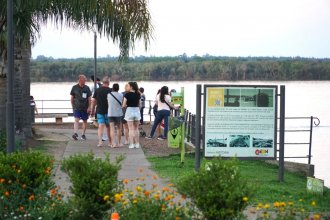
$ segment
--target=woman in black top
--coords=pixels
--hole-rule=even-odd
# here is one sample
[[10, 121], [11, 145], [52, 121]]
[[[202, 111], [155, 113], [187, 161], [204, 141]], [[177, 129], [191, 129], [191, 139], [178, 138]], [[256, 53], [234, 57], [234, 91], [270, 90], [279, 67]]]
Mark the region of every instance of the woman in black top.
[[124, 96], [123, 104], [123, 108], [126, 108], [125, 119], [127, 121], [129, 129], [129, 139], [130, 143], [129, 148], [138, 148], [140, 147], [139, 140], [139, 129], [138, 131], [139, 122], [141, 118], [139, 104], [140, 99], [140, 95], [137, 83], [135, 82], [129, 82], [128, 85], [129, 90]]

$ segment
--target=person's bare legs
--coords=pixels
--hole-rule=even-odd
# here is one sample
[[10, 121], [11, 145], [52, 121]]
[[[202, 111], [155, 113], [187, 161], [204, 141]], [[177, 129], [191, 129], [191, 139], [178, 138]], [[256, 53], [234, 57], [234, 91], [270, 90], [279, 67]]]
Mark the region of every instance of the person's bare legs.
[[134, 121], [127, 121], [129, 132], [129, 147], [132, 148], [134, 147], [134, 140], [135, 134], [134, 125]]
[[110, 147], [114, 145], [111, 144], [112, 140], [114, 140], [111, 136], [112, 127], [111, 129], [110, 124], [108, 124], [105, 129], [108, 139], [108, 146]]
[[102, 138], [105, 125], [106, 124], [99, 124], [98, 131], [98, 146], [102, 146]]
[[134, 121], [133, 124], [134, 137], [135, 143], [137, 146], [138, 148], [139, 146], [139, 121]]
[[75, 118], [74, 125], [74, 133], [77, 134], [78, 133], [79, 125], [79, 121], [80, 119], [79, 118]]
[[124, 143], [125, 145], [129, 144], [129, 131], [128, 124], [126, 123], [123, 124], [124, 134]]
[[116, 147], [115, 138], [115, 124], [116, 123], [112, 122], [110, 124], [110, 134], [111, 142], [110, 140], [109, 144], [110, 142], [112, 147]]
[[[82, 135], [83, 134], [84, 136], [87, 128], [87, 120], [84, 120], [83, 123], [82, 127], [83, 131]], [[79, 122], [78, 121], [78, 123], [79, 123]]]
[[121, 139], [122, 129], [121, 131], [122, 125], [120, 122], [117, 124], [117, 140], [119, 148], [121, 145], [122, 147]]

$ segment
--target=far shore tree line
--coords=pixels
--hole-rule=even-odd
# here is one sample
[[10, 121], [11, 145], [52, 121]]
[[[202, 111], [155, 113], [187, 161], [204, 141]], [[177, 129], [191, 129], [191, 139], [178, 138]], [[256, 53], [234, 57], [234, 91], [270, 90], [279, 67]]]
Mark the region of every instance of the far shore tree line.
[[[133, 80], [140, 81], [155, 81], [202, 80], [226, 80], [230, 81], [249, 80], [260, 80], [269, 81], [278, 80], [282, 81], [295, 80], [330, 80], [330, 58], [321, 59], [294, 57], [282, 57], [278, 58], [270, 57], [218, 57], [209, 55], [188, 57], [185, 53], [183, 55], [172, 57], [146, 57], [142, 56], [131, 58], [125, 62], [119, 62], [117, 57], [97, 58], [97, 76], [110, 75], [112, 80], [119, 81]], [[32, 59], [30, 63], [31, 71], [31, 81], [36, 82], [52, 82], [75, 81], [80, 73], [84, 73], [88, 76], [94, 74], [94, 62], [93, 58], [62, 59], [54, 59], [51, 57], [39, 56], [35, 59]]]

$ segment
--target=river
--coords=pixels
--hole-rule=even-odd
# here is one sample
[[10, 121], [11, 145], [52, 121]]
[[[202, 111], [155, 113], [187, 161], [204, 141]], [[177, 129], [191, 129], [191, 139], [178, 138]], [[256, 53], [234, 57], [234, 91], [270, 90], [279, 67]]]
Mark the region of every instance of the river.
[[[142, 81], [137, 84], [145, 89], [146, 99], [154, 99], [157, 91], [161, 86], [165, 85], [179, 92], [182, 86], [185, 92], [185, 108], [194, 113], [196, 106], [196, 84], [228, 84], [241, 85], [245, 84], [258, 85], [286, 85], [286, 117], [295, 117], [299, 116], [306, 117], [314, 116], [319, 118], [321, 122], [319, 126], [313, 128], [312, 164], [315, 164], [315, 177], [325, 180], [325, 185], [330, 186], [330, 118], [329, 114], [330, 106], [330, 81], [304, 81], [282, 82], [262, 82], [258, 81], [254, 82], [228, 82], [224, 81], [218, 82], [192, 82], [188, 81], [180, 82], [146, 82]], [[31, 93], [36, 100], [69, 100], [70, 96], [70, 92], [73, 82], [65, 82], [61, 83], [31, 83]], [[287, 145], [285, 153], [288, 156], [304, 156], [308, 154], [308, 146], [304, 145], [292, 146], [294, 145]], [[286, 142], [308, 142], [309, 138], [309, 133], [292, 134], [287, 132], [286, 137]], [[286, 124], [286, 129], [309, 129], [309, 120], [304, 121], [288, 121]], [[70, 107], [70, 102], [44, 102], [36, 101], [40, 112], [41, 104], [44, 107]], [[307, 163], [307, 159], [287, 159], [293, 161]], [[123, 90], [125, 82], [119, 82], [120, 90]], [[70, 110], [62, 110], [67, 112]], [[88, 83], [90, 86], [92, 83]]]

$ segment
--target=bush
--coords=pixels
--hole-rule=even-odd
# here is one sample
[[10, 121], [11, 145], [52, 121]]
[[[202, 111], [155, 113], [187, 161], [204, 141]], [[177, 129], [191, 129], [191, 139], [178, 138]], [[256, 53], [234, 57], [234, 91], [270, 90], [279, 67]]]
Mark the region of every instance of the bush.
[[104, 160], [98, 158], [94, 158], [94, 154], [89, 154], [85, 155], [74, 155], [63, 161], [62, 168], [69, 176], [72, 184], [71, 191], [74, 196], [70, 199], [70, 203], [73, 209], [71, 219], [100, 219], [111, 206], [109, 207], [104, 198], [105, 195], [114, 196], [116, 192], [120, 191], [121, 186], [117, 180], [118, 172], [120, 168], [120, 162], [123, 158], [119, 158], [114, 164], [110, 162], [109, 156]]
[[[115, 204], [113, 208], [113, 212], [118, 212], [121, 220], [141, 220], [139, 219], [148, 220], [182, 220], [199, 219], [194, 207], [183, 197], [177, 193], [172, 184], [168, 184], [166, 187], [160, 188], [154, 183], [151, 181], [158, 178], [155, 176], [146, 175], [145, 177], [138, 178], [135, 180], [130, 180], [126, 179], [122, 181], [126, 186], [125, 190], [116, 194], [113, 199]], [[146, 179], [152, 187], [147, 188], [145, 181]], [[129, 189], [129, 185], [136, 185], [135, 189]], [[136, 182], [132, 184], [129, 182]]]
[[0, 153], [0, 219], [36, 219], [40, 218], [55, 219], [61, 219], [66, 215], [65, 210], [65, 205], [62, 201], [62, 195], [58, 193], [51, 179], [51, 174], [53, 166], [53, 161], [51, 157], [43, 155], [39, 152], [16, 152], [10, 154]]
[[192, 199], [193, 203], [200, 209], [205, 217], [209, 220], [234, 219], [238, 216], [247, 205], [247, 201], [250, 194], [250, 190], [245, 180], [240, 175], [237, 165], [237, 160], [234, 159], [230, 160], [215, 159], [206, 164], [206, 169], [201, 169], [198, 173], [194, 173], [182, 178], [178, 185], [178, 188], [181, 193], [185, 194]]

